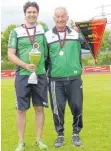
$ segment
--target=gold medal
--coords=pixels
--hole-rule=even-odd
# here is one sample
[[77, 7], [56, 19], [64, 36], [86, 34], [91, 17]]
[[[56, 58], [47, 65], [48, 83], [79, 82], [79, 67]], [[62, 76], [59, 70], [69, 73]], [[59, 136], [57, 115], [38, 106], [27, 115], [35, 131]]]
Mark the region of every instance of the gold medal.
[[64, 54], [63, 50], [62, 52], [61, 50], [59, 53], [60, 56], [63, 56]]

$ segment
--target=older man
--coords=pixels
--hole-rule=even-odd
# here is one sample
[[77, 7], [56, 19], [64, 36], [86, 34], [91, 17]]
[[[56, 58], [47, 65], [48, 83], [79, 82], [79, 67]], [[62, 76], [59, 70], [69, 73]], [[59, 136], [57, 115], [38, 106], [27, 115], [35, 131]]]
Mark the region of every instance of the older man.
[[[64, 119], [65, 109], [67, 98], [68, 100], [68, 104], [71, 110], [73, 117], [73, 121], [72, 128], [73, 126], [72, 135], [72, 141], [73, 145], [78, 146], [82, 144], [80, 139], [79, 134], [83, 126], [82, 116], [83, 102], [83, 98], [82, 81], [81, 76], [82, 72], [81, 61], [81, 44], [84, 40], [81, 34], [74, 30], [66, 26], [68, 19], [68, 14], [66, 8], [62, 7], [59, 7], [55, 9], [54, 15], [55, 27], [54, 27], [45, 34], [48, 46], [49, 52], [49, 75], [50, 89], [49, 87], [50, 93], [51, 105], [53, 114], [53, 118], [56, 131], [58, 135], [58, 136], [54, 144], [54, 147], [59, 147], [63, 146], [64, 142]], [[68, 119], [68, 117], [65, 118]]]

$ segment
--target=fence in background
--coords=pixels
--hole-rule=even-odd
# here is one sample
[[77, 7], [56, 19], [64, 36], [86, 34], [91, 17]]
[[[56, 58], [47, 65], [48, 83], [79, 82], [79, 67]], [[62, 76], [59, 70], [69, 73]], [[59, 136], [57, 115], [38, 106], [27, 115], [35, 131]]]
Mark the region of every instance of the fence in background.
[[[107, 72], [105, 73], [110, 72], [111, 72], [111, 66], [85, 66], [83, 69], [83, 73], [91, 73], [102, 72], [100, 73], [105, 72], [103, 73]], [[15, 75], [15, 70], [2, 70], [1, 73], [1, 77], [14, 77]]]

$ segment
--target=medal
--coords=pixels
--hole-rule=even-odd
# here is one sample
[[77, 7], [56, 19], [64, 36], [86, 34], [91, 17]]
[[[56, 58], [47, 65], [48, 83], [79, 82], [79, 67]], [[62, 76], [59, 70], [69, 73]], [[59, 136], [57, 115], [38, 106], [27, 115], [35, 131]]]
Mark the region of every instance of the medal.
[[39, 48], [39, 44], [38, 43], [34, 43], [33, 46], [33, 48], [36, 52]]
[[64, 54], [63, 50], [62, 52], [61, 50], [59, 53], [60, 56], [63, 56]]
[[[62, 49], [64, 45], [66, 41], [66, 28], [64, 32], [64, 37], [62, 41], [60, 38], [60, 36], [58, 30], [57, 33], [58, 36], [60, 47]], [[60, 57], [61, 56], [65, 55], [64, 54], [64, 51], [62, 50], [59, 52]]]
[[60, 45], [60, 46], [62, 49], [66, 41], [66, 29], [65, 29], [64, 33], [64, 37], [62, 41], [60, 37], [58, 30], [57, 33], [58, 37]]
[[34, 28], [34, 32], [32, 36], [31, 38], [31, 36], [26, 25], [25, 26], [25, 27], [29, 40], [31, 43], [33, 47], [32, 50], [34, 52], [38, 51], [39, 47], [39, 44], [36, 42], [35, 44], [34, 42], [36, 31], [36, 25]]
[[25, 27], [29, 40], [31, 43], [34, 49], [39, 46], [38, 43], [33, 44], [35, 43], [34, 42], [36, 31], [36, 25], [34, 28], [34, 32], [32, 36], [30, 34], [26, 25], [25, 26]]

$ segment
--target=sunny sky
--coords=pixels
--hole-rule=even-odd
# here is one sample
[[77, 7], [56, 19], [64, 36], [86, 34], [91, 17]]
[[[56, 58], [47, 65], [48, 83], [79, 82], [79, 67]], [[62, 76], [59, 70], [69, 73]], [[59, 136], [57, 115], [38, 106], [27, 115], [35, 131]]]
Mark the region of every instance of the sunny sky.
[[[76, 0], [78, 1], [72, 0], [34, 0], [38, 3], [40, 7], [39, 21], [40, 20], [46, 23], [49, 27], [49, 28], [53, 26], [54, 25], [53, 18], [53, 13], [55, 8], [59, 6], [63, 6], [67, 8], [69, 14], [69, 18], [74, 20], [75, 21], [79, 21], [88, 20], [94, 17], [94, 16], [98, 16], [101, 15], [102, 11], [106, 14], [110, 14], [106, 16], [108, 20], [108, 22], [111, 22], [111, 4], [111, 0]], [[19, 25], [23, 23], [24, 23], [24, 17], [25, 19], [23, 12], [23, 7], [24, 3], [28, 0], [2, 0], [1, 11], [1, 28], [2, 30], [6, 29], [8, 25], [13, 24]], [[98, 7], [101, 7], [103, 4], [105, 7], [103, 9]]]

